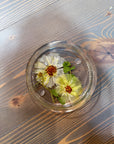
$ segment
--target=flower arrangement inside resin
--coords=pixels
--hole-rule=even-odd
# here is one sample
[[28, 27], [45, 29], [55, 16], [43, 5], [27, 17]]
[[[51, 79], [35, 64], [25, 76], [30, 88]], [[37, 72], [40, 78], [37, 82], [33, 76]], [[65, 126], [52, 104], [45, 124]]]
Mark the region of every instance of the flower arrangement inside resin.
[[67, 61], [57, 53], [49, 53], [48, 55], [44, 55], [37, 60], [34, 65], [34, 70], [35, 76], [34, 74], [35, 84], [35, 89], [39, 89], [37, 88], [43, 86], [44, 89], [50, 93], [50, 97], [52, 102], [55, 103], [60, 103], [62, 104], [71, 103], [79, 99], [80, 96], [83, 90], [82, 91], [82, 86], [80, 80], [72, 73], [75, 68], [76, 70], [76, 67], [72, 66], [72, 64], [68, 61]]

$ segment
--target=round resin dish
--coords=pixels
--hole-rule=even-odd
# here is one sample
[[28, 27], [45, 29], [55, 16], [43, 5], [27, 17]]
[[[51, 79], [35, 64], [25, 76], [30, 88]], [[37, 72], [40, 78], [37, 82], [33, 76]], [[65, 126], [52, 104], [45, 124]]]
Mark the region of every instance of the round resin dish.
[[32, 99], [36, 104], [40, 105], [49, 110], [56, 112], [70, 112], [80, 108], [84, 106], [90, 99], [95, 89], [97, 80], [97, 75], [95, 66], [91, 58], [86, 54], [82, 51], [80, 47], [72, 44], [70, 44], [65, 41], [55, 41], [44, 45], [36, 50], [31, 57], [27, 65], [26, 72], [26, 81], [29, 93]]

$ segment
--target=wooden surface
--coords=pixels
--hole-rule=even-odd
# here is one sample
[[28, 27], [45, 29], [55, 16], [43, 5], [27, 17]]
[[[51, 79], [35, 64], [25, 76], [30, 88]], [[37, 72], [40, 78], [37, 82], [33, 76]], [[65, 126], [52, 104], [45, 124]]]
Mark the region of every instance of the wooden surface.
[[[114, 93], [113, 88], [114, 55], [114, 1], [112, 0], [72, 0], [1, 0], [0, 3], [0, 144], [77, 144], [114, 144], [113, 112], [114, 114], [113, 99]], [[43, 109], [33, 103], [27, 91], [25, 71], [28, 60], [34, 51], [42, 45], [53, 40], [66, 40], [81, 46], [85, 52], [89, 52], [92, 56], [96, 65], [98, 73], [98, 80], [96, 89], [89, 103], [83, 109], [66, 114], [56, 114]]]

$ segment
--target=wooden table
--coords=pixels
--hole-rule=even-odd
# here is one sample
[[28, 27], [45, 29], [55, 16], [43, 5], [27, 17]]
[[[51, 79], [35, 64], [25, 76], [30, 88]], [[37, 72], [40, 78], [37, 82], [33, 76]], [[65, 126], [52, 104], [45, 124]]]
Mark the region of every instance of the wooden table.
[[[114, 16], [113, 12], [114, 0], [100, 0], [50, 0], [1, 0], [0, 3], [0, 144], [57, 144], [110, 144], [114, 143], [113, 139], [114, 133], [114, 128], [112, 127], [114, 110], [113, 103], [113, 90], [114, 50]], [[92, 56], [96, 64], [98, 75], [98, 80], [96, 89], [91, 99], [83, 109], [66, 114], [57, 114], [43, 109], [33, 103], [27, 91], [25, 71], [28, 60], [33, 52], [42, 45], [53, 40], [67, 40], [68, 42], [72, 42], [82, 47], [84, 51], [88, 51]]]

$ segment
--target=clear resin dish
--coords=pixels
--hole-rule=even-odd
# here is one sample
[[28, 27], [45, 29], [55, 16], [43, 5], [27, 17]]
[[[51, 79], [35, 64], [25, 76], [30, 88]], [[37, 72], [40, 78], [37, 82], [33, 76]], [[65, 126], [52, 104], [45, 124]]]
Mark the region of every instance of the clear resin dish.
[[95, 66], [91, 58], [86, 54], [82, 51], [80, 47], [72, 44], [70, 44], [65, 41], [55, 41], [44, 45], [36, 50], [31, 57], [27, 65], [26, 72], [26, 80], [29, 93], [34, 102], [44, 107], [45, 108], [55, 112], [70, 112], [80, 108], [86, 104], [91, 97], [95, 89], [97, 80], [97, 75]]

